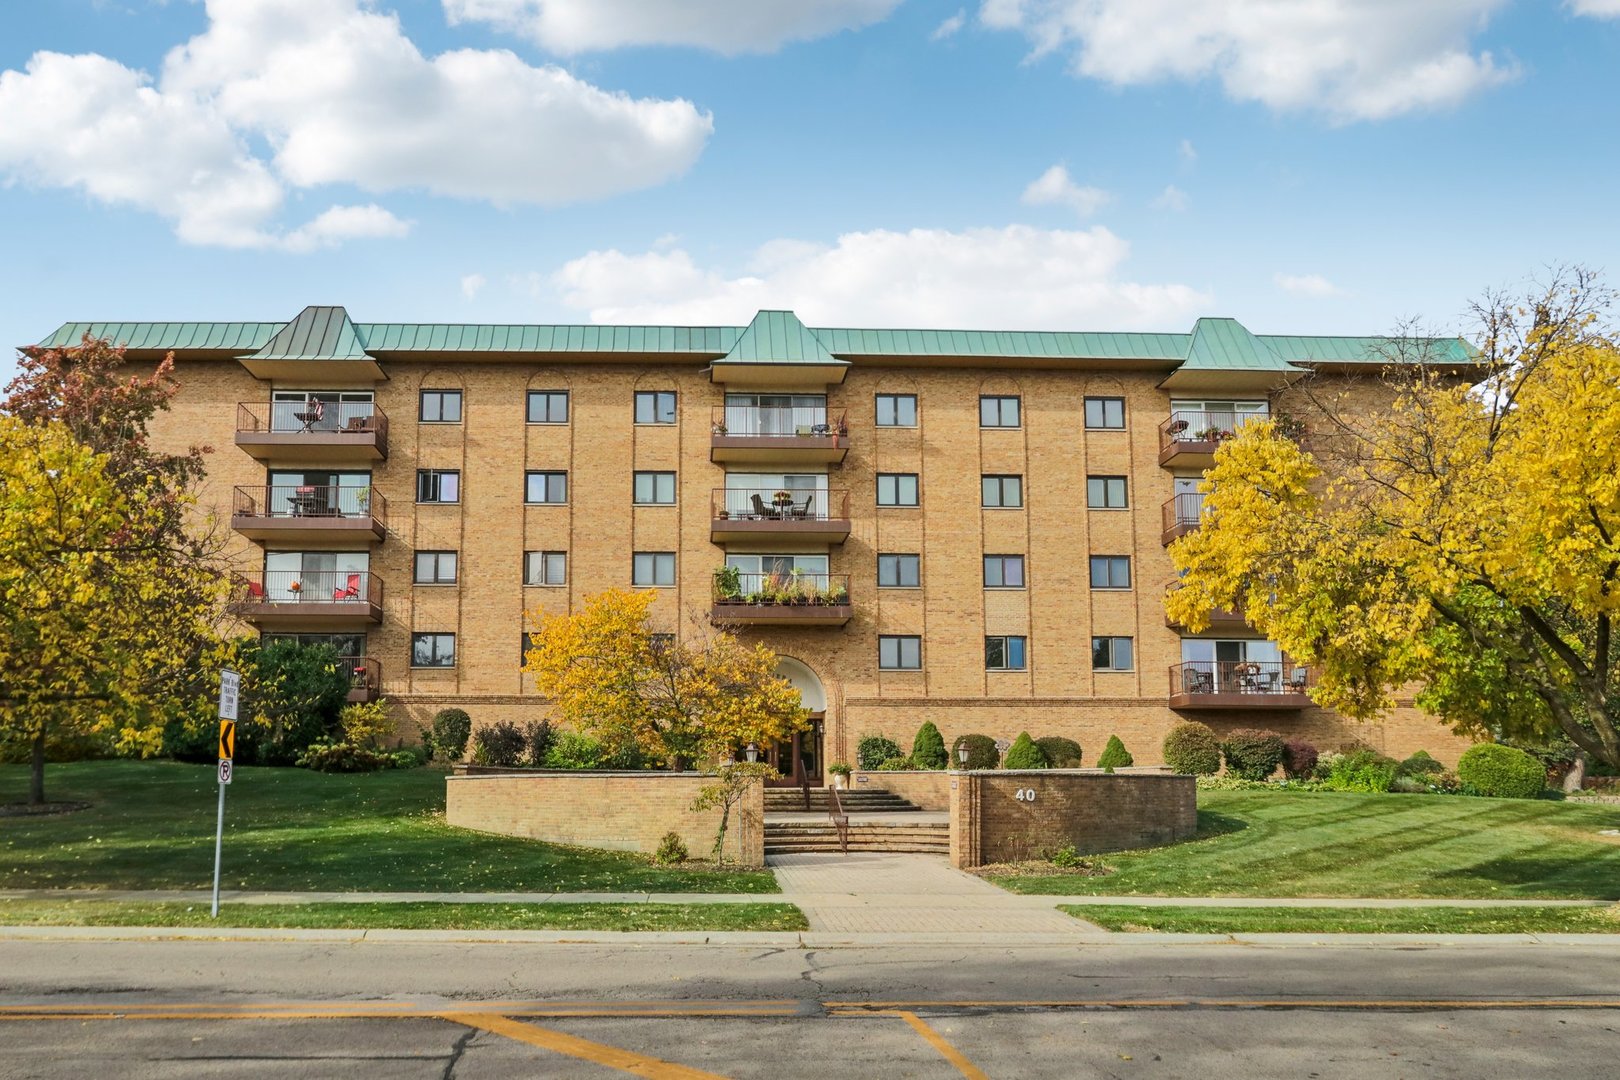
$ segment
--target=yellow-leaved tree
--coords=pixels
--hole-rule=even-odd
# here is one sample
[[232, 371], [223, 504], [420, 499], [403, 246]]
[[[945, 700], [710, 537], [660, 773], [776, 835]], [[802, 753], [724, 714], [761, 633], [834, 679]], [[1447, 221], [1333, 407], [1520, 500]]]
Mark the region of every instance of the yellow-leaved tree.
[[[121, 484], [111, 458], [84, 445], [63, 422], [30, 423], [0, 415], [0, 740], [27, 747], [31, 766], [30, 802], [43, 803], [45, 753], [49, 741], [70, 735], [96, 737], [120, 753], [156, 754], [171, 711], [184, 709], [196, 695], [200, 668], [186, 643], [211, 639], [209, 622], [217, 607], [217, 581], [201, 570], [177, 570], [173, 552], [162, 541], [162, 526], [175, 509]], [[177, 593], [172, 586], [183, 572], [186, 587]]]
[[760, 745], [782, 740], [808, 725], [808, 715], [791, 683], [775, 674], [779, 657], [765, 645], [746, 646], [729, 633], [695, 628], [681, 641], [652, 632], [648, 618], [655, 593], [610, 590], [586, 598], [582, 610], [572, 614], [531, 613], [530, 647], [523, 670], [533, 675], [537, 689], [550, 698], [560, 721], [601, 740], [610, 752], [634, 746], [666, 759], [672, 767], [728, 755], [728, 751], [751, 742]]
[[1604, 320], [1611, 296], [1579, 269], [1521, 300], [1495, 295], [1480, 303], [1479, 366], [1465, 377], [1443, 372], [1410, 352], [1416, 342], [1390, 339], [1389, 398], [1380, 408], [1351, 408], [1326, 384], [1307, 388], [1316, 413], [1307, 417], [1309, 452], [1272, 422], [1251, 423], [1218, 449], [1206, 480], [1203, 524], [1169, 549], [1184, 577], [1165, 605], [1189, 630], [1206, 627], [1212, 609], [1241, 605], [1248, 620], [1294, 657], [1318, 668], [1314, 700], [1355, 717], [1368, 718], [1391, 706], [1394, 688], [1417, 683], [1419, 704], [1466, 733], [1539, 740], [1561, 733], [1588, 755], [1620, 767], [1620, 673], [1612, 631], [1620, 609], [1620, 341]]

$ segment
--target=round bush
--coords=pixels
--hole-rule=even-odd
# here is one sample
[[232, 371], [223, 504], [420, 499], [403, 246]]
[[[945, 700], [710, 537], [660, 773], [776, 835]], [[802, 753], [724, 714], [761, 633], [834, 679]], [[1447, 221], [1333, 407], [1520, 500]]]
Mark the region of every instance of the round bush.
[[1220, 743], [1213, 730], [1203, 723], [1190, 721], [1179, 724], [1168, 733], [1163, 743], [1163, 754], [1166, 764], [1177, 773], [1204, 776], [1215, 775], [1221, 768]]
[[1128, 767], [1134, 764], [1134, 759], [1117, 735], [1110, 735], [1106, 745], [1098, 760], [1098, 766], [1109, 772], [1117, 768]]
[[471, 735], [472, 725], [470, 715], [460, 708], [447, 708], [439, 711], [433, 718], [431, 733], [431, 745], [436, 754], [442, 759], [452, 762], [460, 761], [464, 755]]
[[1027, 732], [1022, 732], [1008, 750], [1004, 763], [1005, 769], [1043, 769], [1051, 767], [1045, 753], [1031, 738]]
[[[953, 743], [950, 755], [951, 767], [972, 770], [995, 769], [1001, 759], [993, 738], [978, 734], [969, 734], [958, 737]], [[966, 745], [968, 750], [967, 761], [963, 764], [959, 750]]]
[[1477, 794], [1503, 798], [1537, 798], [1543, 790], [1546, 771], [1539, 760], [1521, 750], [1497, 744], [1484, 743], [1473, 746], [1460, 757], [1457, 773], [1462, 784]]
[[1076, 740], [1058, 736], [1050, 736], [1036, 739], [1035, 743], [1046, 755], [1052, 768], [1080, 768], [1082, 761], [1082, 747]]
[[898, 745], [892, 739], [878, 735], [869, 735], [861, 738], [857, 744], [857, 761], [858, 767], [869, 770], [878, 768], [883, 762], [904, 756]]
[[1281, 764], [1285, 755], [1284, 739], [1275, 732], [1253, 729], [1235, 729], [1223, 740], [1221, 747], [1228, 772], [1242, 779], [1260, 781], [1269, 778]]
[[1302, 740], [1292, 739], [1286, 741], [1284, 745], [1283, 770], [1288, 779], [1309, 779], [1315, 772], [1319, 758], [1319, 752], [1315, 746]]
[[947, 767], [948, 757], [943, 738], [937, 727], [930, 721], [925, 721], [919, 729], [914, 739], [910, 756], [918, 768], [929, 769], [943, 769]]
[[1444, 766], [1430, 756], [1426, 751], [1419, 750], [1399, 764], [1396, 773], [1397, 777], [1405, 777], [1409, 776], [1422, 778], [1443, 772]]

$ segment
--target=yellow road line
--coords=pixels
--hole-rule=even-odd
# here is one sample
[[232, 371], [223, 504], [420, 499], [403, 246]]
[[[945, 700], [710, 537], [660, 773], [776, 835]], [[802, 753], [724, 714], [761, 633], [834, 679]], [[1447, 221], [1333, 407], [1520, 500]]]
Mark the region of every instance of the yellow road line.
[[1205, 999], [1119, 999], [996, 1001], [831, 1001], [822, 1003], [832, 1013], [847, 1015], [867, 1013], [892, 1014], [899, 1010], [924, 1009], [1082, 1009], [1087, 1008], [1144, 1009], [1206, 1008], [1213, 1009], [1261, 1008], [1266, 1009], [1291, 1008], [1363, 1010], [1396, 1009], [1613, 1009], [1620, 1008], [1620, 1000], [1612, 999], [1379, 999]]
[[651, 1080], [726, 1080], [719, 1075], [691, 1068], [504, 1017], [475, 1013], [440, 1013], [443, 1019], [479, 1030], [488, 1031], [550, 1051], [612, 1068]]
[[952, 1044], [914, 1013], [907, 1011], [900, 1011], [895, 1013], [928, 1042], [968, 1080], [988, 1080], [988, 1076], [957, 1050]]

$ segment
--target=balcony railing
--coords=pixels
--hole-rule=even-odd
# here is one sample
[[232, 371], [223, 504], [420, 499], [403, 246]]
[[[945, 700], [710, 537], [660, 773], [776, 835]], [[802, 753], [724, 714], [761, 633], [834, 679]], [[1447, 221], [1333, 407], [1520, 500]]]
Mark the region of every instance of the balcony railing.
[[825, 405], [786, 407], [730, 406], [715, 406], [711, 419], [711, 460], [718, 462], [806, 462], [835, 463], [843, 461], [849, 448], [847, 413], [829, 411]]
[[383, 580], [369, 571], [286, 571], [233, 573], [227, 610], [244, 618], [256, 621], [336, 617], [380, 622], [383, 597]]
[[373, 702], [380, 696], [381, 678], [380, 661], [371, 657], [339, 657], [338, 669], [348, 677], [350, 687], [347, 698], [349, 702]]
[[1183, 492], [1174, 496], [1163, 505], [1163, 529], [1161, 539], [1163, 544], [1167, 545], [1177, 538], [1198, 528], [1202, 519], [1205, 496], [1203, 492]]
[[[1210, 612], [1209, 624], [1205, 631], [1229, 631], [1247, 628], [1248, 624], [1243, 609], [1241, 601], [1232, 609], [1215, 609]], [[1174, 629], [1184, 629], [1183, 625], [1171, 617], [1167, 609], [1165, 622], [1167, 627]], [[1178, 580], [1166, 586], [1165, 594], [1167, 599], [1173, 593], [1182, 587]]]
[[235, 443], [256, 457], [299, 459], [321, 458], [338, 459], [352, 458], [377, 460], [388, 457], [388, 417], [374, 402], [270, 402], [238, 403]]
[[1315, 682], [1311, 668], [1293, 662], [1285, 656], [1279, 661], [1189, 661], [1171, 666], [1169, 670], [1169, 693], [1171, 707], [1230, 709], [1255, 708], [1303, 708], [1310, 704], [1307, 692]]
[[713, 617], [715, 621], [784, 625], [844, 625], [852, 616], [848, 575], [812, 573], [729, 573], [723, 569], [714, 576]]
[[844, 489], [721, 488], [711, 492], [711, 540], [720, 542], [767, 538], [794, 538], [819, 543], [841, 543], [849, 535], [849, 491]]
[[339, 541], [362, 538], [381, 540], [386, 535], [387, 505], [385, 498], [372, 486], [269, 485], [265, 486], [239, 486], [233, 491], [232, 528], [250, 538], [265, 540], [273, 539]]

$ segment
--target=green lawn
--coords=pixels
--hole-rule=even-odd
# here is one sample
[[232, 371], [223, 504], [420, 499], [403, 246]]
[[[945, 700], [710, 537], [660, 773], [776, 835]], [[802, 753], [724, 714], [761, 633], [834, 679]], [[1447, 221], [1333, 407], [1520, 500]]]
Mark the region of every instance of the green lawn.
[[807, 929], [807, 921], [795, 905], [779, 903], [703, 904], [494, 904], [404, 903], [222, 904], [219, 919], [211, 918], [208, 904], [77, 901], [68, 902], [0, 901], [0, 925], [270, 928], [516, 930], [693, 931], [795, 931]]
[[1620, 909], [1555, 907], [1359, 909], [1355, 908], [1234, 908], [1091, 905], [1065, 905], [1061, 910], [1112, 931], [1139, 932], [1225, 933], [1317, 932], [1323, 933], [1620, 933]]
[[[778, 892], [770, 872], [661, 868], [644, 857], [495, 836], [448, 827], [443, 820], [445, 773], [424, 769], [332, 776], [301, 769], [239, 768], [227, 796], [223, 888], [234, 890], [405, 891]], [[217, 792], [214, 767], [164, 762], [108, 761], [47, 766], [47, 799], [92, 803], [90, 809], [54, 816], [0, 817], [0, 888], [204, 888], [211, 882]], [[0, 804], [25, 798], [27, 778], [25, 766], [0, 766]]]
[[1506, 800], [1430, 795], [1372, 795], [1324, 792], [1208, 791], [1199, 793], [1200, 838], [1168, 847], [1099, 856], [1115, 872], [1102, 876], [1069, 875], [991, 877], [1009, 890], [1037, 894], [1296, 897], [1525, 898], [1620, 899], [1620, 837], [1599, 836], [1601, 830], [1620, 827], [1620, 807], [1528, 800]]

